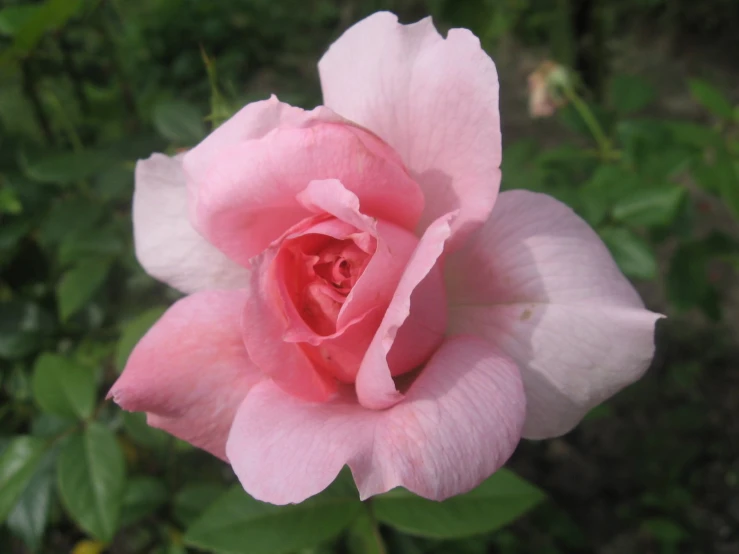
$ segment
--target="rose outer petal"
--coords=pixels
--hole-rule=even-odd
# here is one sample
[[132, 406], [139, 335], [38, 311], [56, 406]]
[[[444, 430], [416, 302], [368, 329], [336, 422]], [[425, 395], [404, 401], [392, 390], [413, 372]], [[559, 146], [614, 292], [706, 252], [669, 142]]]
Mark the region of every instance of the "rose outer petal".
[[351, 468], [362, 499], [401, 486], [428, 499], [441, 500], [471, 490], [505, 463], [518, 442], [525, 412], [525, 399], [519, 375], [514, 364], [485, 341], [468, 336], [449, 339], [436, 353], [406, 394], [405, 401], [387, 410], [379, 411], [364, 409], [347, 390], [331, 402], [322, 404], [304, 402], [285, 393], [271, 382], [264, 382], [253, 388], [239, 409], [227, 442], [227, 455], [246, 492], [260, 500], [276, 504], [298, 503], [326, 488], [346, 464]]
[[494, 63], [482, 49], [478, 39], [466, 29], [452, 29], [445, 40], [436, 31], [430, 18], [408, 25], [399, 25], [395, 15], [381, 11], [370, 16], [351, 27], [331, 46], [318, 64], [325, 105], [341, 115], [371, 130], [394, 148], [423, 190], [426, 204], [419, 228], [421, 232], [440, 216], [458, 209], [460, 214], [453, 224], [451, 245], [459, 245], [467, 234], [486, 220], [492, 209], [500, 185], [501, 141], [497, 73]]
[[244, 287], [248, 281], [248, 271], [228, 258], [220, 251], [204, 239], [192, 226], [188, 218], [187, 191], [185, 177], [181, 163], [181, 155], [173, 158], [156, 153], [147, 159], [139, 161], [136, 166], [133, 206], [134, 241], [137, 259], [149, 275], [185, 293], [190, 293], [205, 289], [224, 288], [228, 289]]
[[[295, 198], [312, 180], [337, 179], [358, 197], [364, 213], [411, 230], [417, 225], [424, 203], [420, 188], [409, 175], [396, 153], [373, 134], [352, 124], [336, 122], [337, 116], [326, 108], [317, 108], [299, 118], [292, 116], [289, 122], [280, 120], [279, 125], [260, 138], [222, 145], [208, 161], [207, 169], [202, 169], [207, 160], [200, 150], [211, 138], [185, 155], [185, 167], [191, 179], [191, 216], [195, 227], [211, 242], [235, 261], [245, 264], [290, 228], [312, 214]], [[266, 104], [262, 110], [275, 109]]]
[[227, 436], [237, 409], [251, 387], [263, 377], [249, 358], [243, 343], [240, 326], [241, 311], [246, 299], [245, 292], [240, 290], [226, 291], [201, 291], [184, 298], [174, 304], [137, 344], [130, 356], [123, 373], [116, 382], [108, 395], [124, 410], [147, 412], [149, 424], [160, 428], [221, 458], [226, 460], [225, 445]]
[[593, 230], [567, 206], [546, 195], [522, 191], [509, 191], [501, 194], [490, 220], [462, 249], [447, 259], [446, 272], [451, 332], [475, 334], [486, 339], [516, 361], [521, 372], [527, 396], [528, 413], [523, 434], [528, 438], [544, 438], [564, 434], [576, 425], [589, 410], [641, 376], [649, 366], [654, 352], [654, 325], [661, 316], [645, 309], [637, 293], [615, 264], [608, 250]]
[[230, 118], [215, 129], [212, 133], [186, 154], [184, 162], [191, 186], [196, 187], [208, 180], [208, 170], [217, 156], [226, 149], [245, 141], [259, 139], [278, 128], [292, 128], [309, 127], [319, 122], [327, 122], [342, 123], [344, 119], [328, 109], [321, 107], [308, 111], [279, 101], [273, 94], [269, 99], [250, 103], [245, 106]]

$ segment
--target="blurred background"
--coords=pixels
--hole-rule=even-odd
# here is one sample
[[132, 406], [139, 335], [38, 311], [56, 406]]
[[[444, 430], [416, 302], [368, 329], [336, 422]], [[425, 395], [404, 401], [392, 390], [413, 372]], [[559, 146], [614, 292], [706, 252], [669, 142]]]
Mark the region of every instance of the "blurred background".
[[[233, 481], [228, 466], [147, 426], [139, 414], [124, 414], [103, 399], [136, 341], [178, 295], [144, 275], [133, 256], [130, 211], [135, 160], [158, 150], [170, 153], [192, 146], [244, 103], [276, 93], [284, 101], [310, 108], [321, 103], [316, 61], [345, 28], [375, 10], [390, 9], [408, 23], [430, 14], [441, 30], [460, 26], [472, 29], [499, 66], [504, 147], [503, 187], [546, 191], [567, 203], [596, 228], [651, 309], [670, 316], [658, 326], [659, 355], [645, 378], [594, 411], [577, 429], [561, 439], [522, 443], [508, 466], [547, 495], [521, 508], [521, 518], [482, 536], [438, 541], [381, 528], [389, 553], [518, 554], [739, 553], [739, 286], [739, 242], [739, 2], [731, 0], [205, 0], [1, 0], [0, 19], [0, 553], [182, 553], [213, 546], [203, 538], [203, 515]], [[365, 552], [343, 537], [332, 537], [300, 553]], [[253, 545], [242, 552], [269, 552]], [[186, 533], [196, 523], [200, 533]]]

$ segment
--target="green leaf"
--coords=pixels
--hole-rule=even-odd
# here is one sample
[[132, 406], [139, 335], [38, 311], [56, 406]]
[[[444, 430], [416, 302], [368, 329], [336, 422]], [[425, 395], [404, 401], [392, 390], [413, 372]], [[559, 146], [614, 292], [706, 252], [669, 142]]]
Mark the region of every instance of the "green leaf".
[[7, 302], [0, 302], [0, 358], [15, 360], [25, 357], [37, 349], [45, 336], [51, 333], [54, 327], [53, 319], [45, 310], [35, 303], [18, 300], [12, 300]]
[[387, 550], [377, 525], [373, 519], [370, 511], [368, 509], [362, 511], [353, 524], [349, 528], [347, 545], [351, 554], [386, 554]]
[[248, 496], [238, 484], [220, 498], [188, 529], [184, 539], [185, 543], [198, 548], [216, 550], [223, 554], [285, 554], [316, 545], [338, 534], [356, 518], [363, 506], [355, 493], [345, 489], [338, 481], [321, 494], [297, 505], [277, 506], [258, 501]]
[[0, 455], [0, 522], [4, 521], [13, 508], [33, 476], [46, 448], [46, 442], [38, 438], [27, 436], [20, 436], [13, 439]]
[[661, 543], [673, 546], [678, 544], [691, 535], [685, 529], [675, 522], [669, 519], [660, 517], [645, 520], [642, 524], [642, 530]]
[[667, 123], [668, 128], [671, 132], [673, 138], [676, 142], [702, 150], [704, 148], [717, 146], [722, 142], [722, 138], [719, 132], [705, 125], [683, 121], [672, 121]]
[[32, 379], [32, 388], [35, 400], [41, 409], [52, 414], [64, 417], [85, 419], [91, 416], [95, 401], [95, 377], [92, 371], [62, 356], [53, 354], [43, 354], [37, 359], [34, 369]]
[[651, 104], [655, 97], [655, 91], [649, 84], [639, 77], [621, 74], [616, 76], [611, 80], [610, 87], [610, 99], [612, 107], [621, 114], [628, 114], [639, 111]]
[[82, 4], [82, 0], [47, 0], [33, 12], [18, 30], [12, 48], [15, 52], [27, 52], [35, 46], [45, 33], [61, 28], [78, 11]]
[[31, 552], [37, 552], [41, 548], [45, 531], [48, 524], [54, 476], [53, 470], [56, 457], [56, 450], [50, 450], [43, 457], [12, 511], [8, 516], [7, 525], [11, 532], [23, 540]]
[[583, 419], [583, 421], [593, 421], [602, 419], [607, 418], [612, 416], [614, 412], [612, 407], [607, 404], [600, 404], [589, 411]]
[[713, 194], [719, 195], [726, 205], [733, 213], [739, 219], [739, 167], [735, 166], [735, 161], [724, 145], [712, 151], [712, 163], [708, 163], [705, 159], [697, 160], [693, 165], [693, 174], [698, 184], [707, 191]]
[[376, 497], [372, 501], [374, 514], [378, 520], [399, 530], [414, 535], [433, 538], [458, 538], [499, 529], [518, 518], [544, 500], [544, 494], [537, 488], [503, 467], [474, 490], [441, 502], [435, 502], [414, 495], [403, 489], [397, 489]]
[[734, 165], [734, 161], [728, 152], [724, 149], [716, 151], [716, 161], [714, 171], [718, 176], [718, 189], [722, 199], [732, 212], [736, 218], [739, 218], [739, 169]]
[[0, 188], [0, 214], [9, 214], [13, 215], [21, 213], [23, 209], [22, 205], [15, 191], [9, 187]]
[[153, 122], [161, 136], [180, 145], [189, 145], [198, 143], [206, 135], [206, 130], [203, 117], [196, 107], [184, 101], [169, 100], [161, 102], [155, 105], [153, 113]]
[[154, 513], [168, 501], [168, 492], [162, 481], [150, 476], [137, 476], [129, 479], [126, 485], [125, 491], [123, 496], [121, 514], [121, 527], [127, 526]]
[[164, 449], [171, 439], [171, 436], [160, 430], [148, 425], [146, 421], [146, 414], [142, 412], [123, 412], [123, 424], [126, 432], [136, 444], [145, 448], [160, 451]]
[[697, 184], [704, 190], [714, 195], [719, 195], [722, 188], [722, 173], [716, 170], [715, 166], [711, 165], [704, 159], [696, 159], [692, 165], [692, 174]]
[[156, 306], [142, 313], [136, 317], [126, 322], [122, 328], [122, 332], [116, 348], [116, 365], [119, 372], [123, 371], [128, 358], [131, 352], [137, 343], [164, 313], [168, 308], [165, 306]]
[[689, 82], [690, 91], [695, 100], [696, 100], [712, 113], [717, 116], [724, 119], [732, 119], [734, 114], [732, 106], [724, 94], [711, 84], [701, 79], [691, 79]]
[[190, 525], [213, 504], [215, 500], [222, 496], [225, 491], [225, 487], [217, 483], [193, 483], [185, 486], [175, 495], [173, 508], [175, 519], [185, 527]]
[[104, 282], [110, 267], [110, 261], [94, 260], [82, 260], [74, 267], [64, 273], [57, 287], [57, 300], [59, 305], [60, 320], [65, 321], [86, 304], [89, 299], [93, 296]]
[[646, 188], [635, 191], [623, 197], [615, 203], [612, 209], [612, 215], [615, 220], [629, 225], [642, 226], [660, 226], [669, 225], [677, 216], [681, 203], [685, 197], [686, 189], [678, 185], [669, 185], [655, 188]]
[[114, 159], [110, 153], [88, 150], [77, 152], [66, 152], [55, 154], [49, 154], [30, 158], [22, 155], [19, 161], [25, 175], [30, 179], [42, 183], [65, 185], [82, 181], [102, 171], [114, 163]]
[[[12, 218], [6, 218], [0, 228], [0, 254], [9, 257], [18, 245], [22, 238], [29, 232], [32, 227], [32, 222], [26, 219]], [[3, 257], [0, 257], [1, 262]]]
[[114, 200], [129, 201], [133, 193], [134, 179], [132, 168], [124, 165], [110, 166], [103, 172], [95, 176], [95, 188], [96, 194], [101, 200], [108, 201]]
[[669, 148], [672, 143], [672, 134], [663, 122], [645, 119], [637, 120], [623, 120], [618, 123], [615, 128], [618, 141], [622, 148], [623, 160], [630, 168], [638, 170], [650, 163], [654, 156], [660, 154]]
[[28, 375], [22, 366], [17, 365], [11, 369], [11, 371], [4, 376], [4, 387], [9, 396], [16, 401], [23, 402], [31, 399], [31, 393], [30, 380]]
[[123, 453], [112, 432], [98, 423], [91, 423], [83, 433], [73, 436], [63, 447], [57, 467], [57, 481], [62, 502], [70, 516], [86, 531], [96, 538], [104, 542], [110, 541], [117, 530], [125, 483], [125, 465]]
[[597, 226], [603, 221], [614, 203], [619, 199], [641, 188], [638, 178], [634, 173], [629, 172], [618, 166], [612, 165], [600, 165], [593, 173], [589, 180], [576, 192], [573, 205], [576, 210], [592, 226]]
[[26, 5], [21, 5], [7, 6], [0, 11], [0, 33], [7, 36], [14, 36], [23, 26], [34, 13], [38, 10], [39, 6], [34, 4]]
[[42, 221], [40, 228], [40, 236], [45, 244], [57, 244], [65, 237], [71, 235], [79, 235], [91, 229], [104, 215], [103, 206], [86, 198], [75, 196], [57, 201], [53, 205]]
[[674, 308], [679, 311], [685, 311], [696, 307], [700, 308], [710, 316], [717, 319], [720, 315], [714, 305], [715, 289], [708, 279], [708, 265], [713, 254], [706, 241], [694, 241], [681, 244], [673, 253], [666, 279], [667, 295]]
[[[389, 552], [404, 554], [429, 554], [427, 549], [422, 545], [420, 540], [412, 537], [403, 533], [394, 532], [392, 533], [388, 533], [386, 537]], [[441, 553], [432, 553], [435, 554], [443, 554]]]
[[91, 233], [86, 230], [79, 232], [66, 234], [58, 252], [59, 262], [63, 265], [69, 265], [86, 258], [101, 258], [110, 259], [119, 255], [123, 249], [123, 244], [115, 227], [110, 226], [100, 229], [95, 233]]
[[696, 153], [686, 146], [666, 144], [652, 151], [648, 151], [645, 156], [640, 168], [640, 176], [641, 180], [649, 185], [673, 180], [691, 166]]
[[629, 277], [646, 280], [654, 279], [657, 274], [657, 263], [653, 249], [641, 238], [626, 228], [618, 227], [604, 227], [599, 230], [599, 234], [610, 250], [612, 255], [622, 271]]
[[39, 412], [33, 419], [31, 423], [31, 434], [36, 437], [50, 439], [54, 438], [63, 433], [72, 429], [77, 423], [77, 421], [57, 416], [47, 412]]

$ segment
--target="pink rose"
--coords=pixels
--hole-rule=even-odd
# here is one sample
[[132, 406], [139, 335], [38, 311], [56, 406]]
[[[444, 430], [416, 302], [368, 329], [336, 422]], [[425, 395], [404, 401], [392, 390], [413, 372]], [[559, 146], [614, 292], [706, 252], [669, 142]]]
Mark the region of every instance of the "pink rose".
[[453, 29], [442, 39], [429, 19], [403, 27], [391, 13], [377, 13], [347, 30], [318, 63], [326, 105], [307, 112], [271, 99], [249, 104], [192, 150], [173, 159], [158, 153], [137, 165], [133, 216], [137, 254], [142, 266], [152, 275], [189, 295], [175, 303], [139, 343], [110, 395], [125, 409], [148, 412], [148, 422], [229, 461], [249, 495], [276, 504], [299, 502], [325, 489], [348, 464], [363, 499], [399, 486], [438, 501], [473, 488], [507, 461], [521, 437], [550, 438], [569, 431], [591, 408], [641, 376], [651, 361], [656, 314], [648, 312], [595, 233], [566, 206], [547, 196], [523, 191], [499, 193], [501, 144], [496, 67], [469, 30]]

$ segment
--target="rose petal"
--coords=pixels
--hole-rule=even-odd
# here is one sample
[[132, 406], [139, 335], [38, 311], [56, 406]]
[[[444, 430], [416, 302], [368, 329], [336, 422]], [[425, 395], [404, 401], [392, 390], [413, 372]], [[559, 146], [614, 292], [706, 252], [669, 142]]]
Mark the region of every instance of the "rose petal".
[[341, 221], [351, 225], [360, 231], [376, 234], [376, 220], [362, 213], [360, 209], [360, 201], [356, 194], [347, 189], [338, 179], [312, 180], [306, 188], [296, 195], [297, 201], [308, 210], [316, 214], [329, 214]]
[[[336, 218], [309, 225], [301, 223], [285, 235], [291, 239], [308, 234], [320, 233], [340, 239], [347, 238], [348, 226], [373, 235], [378, 240], [375, 253], [340, 310], [335, 333], [327, 336], [317, 334], [304, 320], [290, 299], [284, 279], [291, 268], [284, 266], [285, 259], [278, 254], [280, 246], [276, 243], [264, 255], [257, 257], [254, 264], [255, 296], [248, 301], [244, 317], [247, 347], [256, 364], [284, 390], [305, 399], [320, 401], [327, 399], [335, 390], [328, 373], [346, 383], [354, 381], [361, 362], [382, 318], [384, 310], [395, 294], [398, 283], [418, 242], [417, 238], [408, 231], [382, 220], [378, 221], [361, 214], [358, 197], [336, 180], [312, 181], [297, 197], [301, 204], [314, 213], [331, 215]], [[422, 342], [410, 344], [413, 351], [427, 358], [432, 349], [428, 345], [428, 336]], [[407, 365], [408, 360], [398, 357], [398, 364], [393, 366], [399, 372], [407, 371], [416, 365]], [[432, 337], [433, 347], [437, 347], [443, 333], [443, 329]], [[279, 336], [282, 344], [272, 344], [272, 336]], [[408, 338], [409, 342], [419, 339], [414, 336]], [[444, 306], [443, 299], [438, 304]]]
[[173, 305], [141, 340], [131, 354], [124, 371], [107, 395], [125, 410], [148, 412], [149, 423], [226, 460], [225, 442], [237, 408], [252, 386], [261, 379], [261, 375], [249, 358], [243, 344], [240, 326], [241, 311], [246, 299], [244, 291], [203, 291], [184, 298]]
[[429, 355], [440, 343], [446, 331], [447, 322], [446, 297], [442, 273], [437, 263], [427, 275], [412, 292], [410, 300], [410, 311], [407, 318], [400, 327], [387, 355], [387, 363], [393, 376], [397, 376], [421, 366], [427, 359]]
[[273, 94], [269, 99], [250, 103], [218, 127], [207, 137], [187, 153], [184, 164], [192, 185], [196, 186], [208, 180], [208, 169], [212, 164], [214, 159], [224, 150], [248, 140], [260, 139], [276, 128], [309, 127], [319, 122], [331, 122], [340, 123], [345, 120], [324, 106], [308, 111], [279, 101]]
[[450, 340], [439, 349], [407, 393], [405, 401], [384, 412], [362, 408], [347, 392], [327, 404], [306, 403], [284, 393], [268, 381], [254, 387], [239, 409], [227, 443], [227, 451], [235, 472], [248, 493], [258, 499], [276, 504], [298, 503], [326, 488], [335, 478], [344, 465], [349, 465], [363, 499], [400, 486], [427, 498], [440, 500], [471, 490], [505, 463], [517, 444], [525, 412], [525, 399], [516, 367], [487, 343], [470, 337], [459, 337]]
[[203, 238], [191, 225], [188, 218], [187, 191], [180, 156], [173, 158], [160, 154], [154, 154], [149, 158], [138, 162], [136, 166], [133, 208], [134, 235], [137, 259], [149, 275], [186, 293], [190, 293], [208, 288], [235, 288], [244, 287], [248, 281], [248, 271], [228, 258]]
[[399, 25], [394, 14], [383, 12], [374, 14], [351, 27], [329, 49], [318, 64], [325, 104], [343, 116], [373, 131], [396, 150], [424, 191], [426, 206], [421, 221], [421, 231], [448, 211], [459, 209], [460, 213], [453, 226], [454, 244], [461, 243], [462, 237], [486, 220], [493, 206], [500, 184], [501, 139], [498, 106], [498, 79], [494, 63], [481, 48], [478, 39], [465, 29], [452, 29], [445, 40], [436, 32], [430, 17], [412, 25]]
[[273, 262], [277, 251], [275, 247], [255, 258], [251, 285], [243, 311], [242, 319], [243, 339], [250, 357], [263, 373], [271, 378], [277, 385], [290, 394], [306, 400], [322, 402], [327, 400], [335, 393], [337, 386], [335, 379], [330, 375], [316, 367], [299, 344], [285, 340], [285, 335], [289, 328], [289, 323], [286, 319], [286, 313], [290, 306], [279, 294], [279, 277], [275, 275]]
[[[323, 118], [324, 108], [311, 120], [307, 114], [301, 126], [277, 128], [260, 139], [241, 142], [222, 149], [192, 189], [194, 224], [209, 240], [234, 260], [244, 263], [263, 250], [288, 229], [311, 214], [295, 197], [313, 180], [337, 179], [360, 199], [363, 213], [411, 229], [415, 228], [423, 208], [423, 196], [417, 183], [412, 180], [395, 153], [374, 135], [351, 124], [326, 123]], [[188, 154], [185, 159], [187, 171], [190, 159]]]
[[[404, 397], [396, 388], [392, 375], [397, 375], [413, 369], [415, 365], [389, 367], [388, 354], [395, 347], [398, 351], [394, 358], [398, 362], [425, 360], [441, 342], [446, 328], [446, 309], [443, 285], [440, 276], [433, 273], [440, 272], [437, 262], [443, 251], [445, 241], [449, 238], [454, 214], [447, 214], [428, 227], [415, 250], [401, 278], [391, 302], [360, 366], [356, 383], [358, 400], [363, 406], [373, 409], [384, 409], [400, 401]], [[419, 333], [414, 329], [419, 321], [418, 317], [408, 317], [417, 310], [426, 317], [422, 324], [428, 333]], [[412, 328], [407, 332], [401, 332], [407, 320]], [[421, 287], [424, 280], [428, 283]]]
[[590, 409], [640, 377], [649, 366], [654, 352], [654, 325], [660, 315], [645, 310], [639, 296], [617, 267], [606, 248], [592, 229], [566, 206], [548, 196], [524, 191], [509, 191], [500, 195], [491, 219], [462, 249], [447, 260], [446, 271], [450, 308], [450, 331], [483, 336], [517, 362], [526, 388], [528, 411], [524, 434], [527, 438], [542, 438], [569, 432]]
[[416, 236], [404, 229], [387, 222], [374, 220], [360, 212], [360, 200], [338, 180], [312, 181], [307, 188], [298, 196], [299, 201], [307, 208], [317, 213], [328, 213], [376, 237], [377, 247], [372, 259], [350, 294], [341, 310], [337, 323], [337, 328], [344, 328], [351, 322], [359, 318], [369, 310], [389, 302], [397, 286], [399, 280], [418, 242]]

